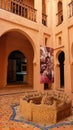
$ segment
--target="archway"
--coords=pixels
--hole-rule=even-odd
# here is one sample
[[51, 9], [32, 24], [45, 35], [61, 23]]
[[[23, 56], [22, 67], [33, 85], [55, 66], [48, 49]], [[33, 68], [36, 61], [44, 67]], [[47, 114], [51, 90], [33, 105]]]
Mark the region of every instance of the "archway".
[[[26, 37], [25, 33], [22, 33], [20, 29], [20, 31], [16, 30], [11, 30], [7, 32], [2, 35], [0, 39], [0, 47], [1, 49], [0, 54], [0, 58], [2, 61], [0, 65], [0, 70], [2, 74], [2, 76], [0, 76], [1, 86], [5, 87], [9, 85], [10, 84], [11, 84], [10, 86], [14, 85], [20, 83], [18, 84], [23, 84], [27, 83], [27, 84], [23, 86], [27, 86], [33, 88], [34, 82], [34, 65], [33, 63], [35, 59], [34, 56], [35, 58], [35, 51], [34, 53], [35, 46], [33, 42], [33, 38], [32, 40], [28, 38], [28, 34]], [[19, 62], [20, 62], [19, 64], [21, 65], [18, 65], [18, 61]], [[26, 72], [21, 72], [22, 71], [25, 71], [26, 69]], [[19, 68], [17, 72], [17, 70], [18, 66]], [[20, 72], [20, 67], [21, 69], [21, 70]], [[11, 70], [11, 75], [10, 73]], [[17, 60], [19, 59], [19, 61]]]
[[58, 58], [59, 64], [60, 76], [60, 88], [64, 88], [64, 64], [65, 56], [63, 51], [59, 54]]
[[11, 52], [8, 58], [8, 67], [7, 71], [8, 69], [7, 76], [7, 83], [26, 83], [27, 82], [26, 78], [27, 72], [27, 60], [25, 56], [24, 57], [23, 53], [17, 50], [12, 52]]

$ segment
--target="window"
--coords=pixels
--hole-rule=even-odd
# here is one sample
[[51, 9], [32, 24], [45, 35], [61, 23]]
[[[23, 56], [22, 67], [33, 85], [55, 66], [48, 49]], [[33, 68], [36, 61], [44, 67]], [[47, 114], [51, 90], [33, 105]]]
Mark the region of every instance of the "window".
[[58, 38], [58, 45], [61, 45], [62, 40], [60, 35]]
[[57, 15], [58, 23], [57, 22], [58, 25], [62, 23], [63, 21], [63, 11], [62, 2], [60, 0], [58, 3], [58, 13], [55, 15]]
[[47, 44], [48, 38], [46, 36], [45, 41], [45, 46], [47, 46]]

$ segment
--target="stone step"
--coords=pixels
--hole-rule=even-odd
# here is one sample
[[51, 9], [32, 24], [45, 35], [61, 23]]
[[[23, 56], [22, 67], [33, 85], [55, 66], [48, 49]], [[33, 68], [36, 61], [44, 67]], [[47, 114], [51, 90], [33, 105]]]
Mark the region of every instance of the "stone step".
[[38, 128], [29, 128], [31, 127], [25, 128], [14, 128], [4, 127], [0, 127], [0, 130], [41, 130]]
[[7, 95], [12, 94], [23, 93], [32, 91], [36, 91], [31, 87], [33, 86], [27, 85], [9, 85], [4, 88], [0, 88], [0, 96], [4, 94], [4, 95], [7, 94]]

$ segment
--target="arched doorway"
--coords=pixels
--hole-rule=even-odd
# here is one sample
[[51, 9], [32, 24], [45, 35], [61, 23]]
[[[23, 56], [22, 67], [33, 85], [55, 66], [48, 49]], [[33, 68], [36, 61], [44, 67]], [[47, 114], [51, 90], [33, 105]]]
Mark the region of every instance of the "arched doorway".
[[17, 50], [12, 52], [11, 52], [8, 58], [8, 66], [7, 79], [7, 83], [12, 83], [10, 84], [15, 83], [17, 84], [18, 83], [26, 83], [27, 82], [26, 78], [27, 74], [27, 60], [25, 56], [24, 57], [23, 53]]
[[[33, 38], [25, 32], [22, 32], [24, 31], [17, 29], [19, 30], [12, 29], [14, 30], [11, 30], [3, 34], [0, 39], [0, 49], [1, 47], [0, 56], [1, 61], [0, 68], [0, 72], [2, 73], [0, 77], [0, 85], [4, 87], [11, 86], [11, 87], [13, 86], [14, 87], [15, 85], [18, 86], [31, 87], [32, 89], [35, 83], [34, 79], [35, 69], [36, 68], [34, 63], [36, 62], [36, 47], [33, 41]], [[15, 64], [19, 61], [17, 60], [18, 56], [21, 62], [22, 61], [21, 69], [22, 71], [22, 67], [24, 71], [26, 69], [26, 73], [25, 75], [23, 71], [22, 73], [24, 74], [21, 75], [20, 73], [22, 72], [17, 72], [17, 64]], [[25, 65], [23, 61], [27, 62], [26, 63], [26, 68], [23, 66], [25, 66]], [[10, 72], [11, 70], [11, 74]]]
[[63, 51], [59, 54], [58, 58], [59, 64], [60, 76], [60, 88], [64, 88], [64, 64], [65, 56]]

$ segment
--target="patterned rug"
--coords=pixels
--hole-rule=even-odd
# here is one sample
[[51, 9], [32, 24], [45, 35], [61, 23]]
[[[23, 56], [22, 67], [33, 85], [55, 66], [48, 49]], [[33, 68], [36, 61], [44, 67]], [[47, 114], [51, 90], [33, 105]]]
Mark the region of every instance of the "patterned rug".
[[[24, 119], [20, 113], [20, 105], [18, 104], [13, 105], [11, 106], [13, 113], [10, 118], [10, 120], [12, 120], [16, 122], [20, 122], [25, 123], [34, 127], [40, 128], [42, 130], [50, 130], [54, 128], [58, 128], [62, 126], [64, 126], [64, 127], [68, 125], [69, 125], [73, 126], [73, 113], [72, 111], [72, 116], [69, 117], [64, 120], [62, 120], [62, 121], [55, 124], [50, 124], [48, 125], [44, 124], [42, 125], [35, 123], [25, 120], [25, 117]], [[72, 109], [73, 111], [73, 108]]]

